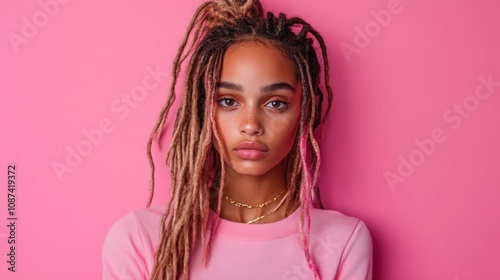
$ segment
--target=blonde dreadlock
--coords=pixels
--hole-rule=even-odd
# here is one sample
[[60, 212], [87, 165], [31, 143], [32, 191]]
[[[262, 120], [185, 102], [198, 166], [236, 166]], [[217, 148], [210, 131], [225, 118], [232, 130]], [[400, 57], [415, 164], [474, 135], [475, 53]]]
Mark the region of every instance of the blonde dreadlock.
[[[160, 138], [168, 114], [175, 100], [175, 88], [182, 63], [190, 56], [180, 107], [175, 120], [174, 129], [166, 160], [170, 170], [171, 185], [170, 196], [167, 208], [161, 219], [160, 242], [155, 255], [155, 262], [150, 279], [178, 279], [182, 272], [184, 279], [189, 279], [189, 263], [191, 251], [200, 235], [204, 250], [203, 265], [207, 264], [217, 223], [209, 220], [209, 200], [212, 195], [218, 195], [218, 214], [220, 210], [225, 173], [223, 148], [220, 155], [215, 150], [214, 145], [221, 146], [214, 120], [214, 92], [220, 72], [224, 53], [230, 45], [247, 41], [254, 41], [264, 44], [270, 44], [284, 53], [295, 64], [302, 86], [301, 116], [294, 146], [288, 156], [286, 167], [288, 181], [287, 186], [290, 193], [285, 202], [286, 216], [297, 203], [301, 204], [300, 229], [300, 239], [309, 265], [315, 274], [315, 279], [319, 279], [317, 268], [308, 251], [308, 237], [310, 226], [309, 205], [316, 201], [322, 207], [317, 184], [320, 161], [319, 147], [314, 135], [316, 128], [326, 119], [332, 100], [332, 91], [328, 81], [329, 67], [325, 43], [319, 33], [299, 17], [286, 18], [281, 12], [277, 18], [270, 11], [265, 18], [259, 0], [215, 0], [203, 3], [196, 11], [189, 25], [184, 39], [177, 53], [173, 64], [172, 81], [168, 97], [148, 140], [147, 153], [151, 169], [149, 207], [154, 195], [154, 175], [155, 169], [151, 152], [152, 143], [155, 137]], [[320, 68], [312, 38], [307, 38], [308, 33], [312, 35], [320, 45], [323, 62], [323, 78], [328, 97], [326, 112], [322, 118], [323, 93], [320, 87]], [[297, 34], [292, 31], [292, 27], [301, 27]], [[209, 241], [205, 240], [205, 233], [209, 233]], [[217, 140], [214, 144], [212, 135]]]

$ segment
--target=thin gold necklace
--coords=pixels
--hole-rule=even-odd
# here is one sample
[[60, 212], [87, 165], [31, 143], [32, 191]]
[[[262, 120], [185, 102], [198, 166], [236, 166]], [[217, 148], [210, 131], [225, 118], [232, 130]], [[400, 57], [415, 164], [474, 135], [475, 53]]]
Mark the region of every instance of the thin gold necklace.
[[256, 218], [250, 221], [249, 221], [245, 223], [250, 224], [260, 220], [267, 217], [276, 212], [281, 205], [282, 205], [289, 193], [287, 192], [285, 196], [281, 199], [280, 203], [272, 210], [270, 212]]
[[240, 202], [238, 202], [228, 197], [223, 191], [223, 194], [226, 200], [230, 202], [232, 204], [238, 207], [243, 208], [249, 208], [247, 209], [256, 208], [261, 208], [266, 206], [273, 202], [287, 190], [285, 189], [284, 189], [274, 197], [263, 203], [259, 204], [247, 204]]

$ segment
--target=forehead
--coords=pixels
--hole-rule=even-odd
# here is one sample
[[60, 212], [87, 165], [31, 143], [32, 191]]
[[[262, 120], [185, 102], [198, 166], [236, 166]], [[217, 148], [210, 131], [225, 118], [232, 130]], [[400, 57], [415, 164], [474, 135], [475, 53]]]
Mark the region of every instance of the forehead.
[[264, 45], [260, 43], [250, 42], [246, 42], [232, 45], [227, 49], [224, 55], [221, 76], [221, 80], [229, 79], [248, 80], [257, 80], [263, 82], [274, 82], [278, 80], [289, 82], [291, 83], [296, 80], [296, 76], [295, 67], [292, 61], [280, 51], [277, 47]]

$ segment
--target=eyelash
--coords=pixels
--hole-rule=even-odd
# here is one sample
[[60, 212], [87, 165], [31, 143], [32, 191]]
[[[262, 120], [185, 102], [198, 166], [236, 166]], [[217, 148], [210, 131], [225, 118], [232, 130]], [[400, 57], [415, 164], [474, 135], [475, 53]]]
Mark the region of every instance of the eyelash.
[[[270, 101], [265, 105], [275, 102], [280, 102], [282, 106], [279, 107], [281, 108], [276, 108], [268, 106], [266, 106], [276, 111], [281, 112], [287, 109], [288, 105], [288, 103], [278, 99], [275, 99]], [[227, 106], [222, 104], [222, 102], [229, 100], [234, 101], [236, 104], [237, 102], [232, 98], [221, 98], [217, 100], [218, 105], [224, 109], [229, 109], [234, 106]]]
[[284, 111], [288, 106], [286, 105], [289, 105], [285, 102], [281, 100], [275, 99], [277, 100], [272, 100], [267, 103], [268, 104], [270, 104], [274, 102], [279, 102], [283, 105], [281, 106], [279, 107], [281, 108], [277, 108], [271, 107], [271, 108], [280, 112]]

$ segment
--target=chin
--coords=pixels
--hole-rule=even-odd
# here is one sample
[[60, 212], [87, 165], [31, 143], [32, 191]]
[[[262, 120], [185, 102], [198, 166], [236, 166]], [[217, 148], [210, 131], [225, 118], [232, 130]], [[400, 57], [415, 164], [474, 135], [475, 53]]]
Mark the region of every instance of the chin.
[[239, 163], [237, 167], [233, 164], [227, 164], [226, 168], [230, 169], [232, 173], [233, 172], [239, 175], [252, 176], [260, 176], [265, 174], [273, 168], [269, 166], [261, 166], [263, 165], [256, 162], [252, 162], [250, 163]]

